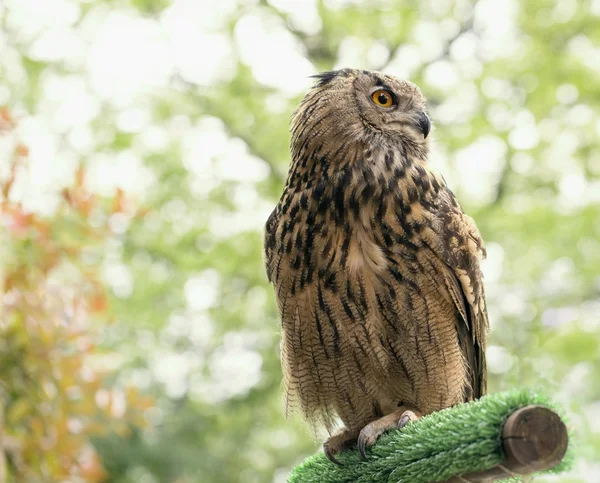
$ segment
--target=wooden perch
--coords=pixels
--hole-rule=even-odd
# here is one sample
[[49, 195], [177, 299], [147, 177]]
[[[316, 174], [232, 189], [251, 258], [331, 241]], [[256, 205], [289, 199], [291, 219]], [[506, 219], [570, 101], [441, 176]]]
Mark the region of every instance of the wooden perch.
[[487, 482], [547, 471], [561, 472], [570, 468], [574, 457], [565, 423], [561, 419], [563, 412], [544, 395], [525, 390], [491, 394], [473, 402], [462, 404], [427, 415], [399, 430], [391, 431], [383, 435], [367, 454], [368, 460], [364, 461], [357, 450], [349, 450], [336, 455], [344, 466], [333, 465], [321, 452], [307, 459], [290, 473], [289, 483], [402, 483], [466, 483]]
[[504, 463], [485, 471], [466, 474], [448, 479], [443, 483], [465, 483], [488, 482], [518, 476], [522, 476], [553, 468], [562, 460], [566, 453], [568, 445], [568, 434], [566, 426], [557, 413], [548, 408], [537, 405], [530, 405], [517, 410], [510, 415], [503, 426], [502, 437], [502, 447], [506, 459]]

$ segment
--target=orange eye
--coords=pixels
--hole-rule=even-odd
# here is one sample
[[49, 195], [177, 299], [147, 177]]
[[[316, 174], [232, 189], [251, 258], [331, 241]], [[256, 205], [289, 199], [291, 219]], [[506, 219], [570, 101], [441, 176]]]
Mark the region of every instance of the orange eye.
[[374, 103], [382, 107], [388, 108], [394, 106], [394, 98], [391, 92], [387, 90], [383, 89], [379, 89], [372, 93], [371, 97]]

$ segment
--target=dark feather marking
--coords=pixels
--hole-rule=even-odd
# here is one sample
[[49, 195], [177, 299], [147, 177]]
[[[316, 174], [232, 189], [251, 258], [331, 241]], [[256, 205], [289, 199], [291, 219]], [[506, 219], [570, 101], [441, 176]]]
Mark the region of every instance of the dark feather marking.
[[368, 305], [366, 293], [366, 290], [362, 276], [361, 275], [358, 279], [359, 289], [359, 303], [362, 309], [362, 315], [364, 319], [368, 313], [369, 308]]
[[323, 349], [326, 359], [329, 359], [329, 354], [327, 348], [327, 346], [324, 340], [322, 332], [322, 328], [318, 313], [315, 311], [314, 315], [318, 333], [319, 340], [320, 344]]
[[297, 270], [300, 268], [302, 261], [301, 257], [298, 254], [293, 261], [291, 266], [296, 270]]
[[342, 300], [342, 304], [344, 311], [349, 318], [353, 320], [353, 314], [351, 309], [347, 301], [346, 300]]
[[379, 294], [376, 294], [376, 298], [379, 309], [379, 312], [381, 316], [384, 320], [390, 327], [390, 328], [393, 332], [397, 331], [397, 327], [394, 323], [386, 314], [384, 310], [384, 305]]
[[375, 416], [375, 417], [379, 418], [383, 416], [384, 416], [382, 409], [378, 401], [377, 400], [373, 400], [372, 403], [372, 411]]
[[[300, 207], [304, 210], [308, 210], [308, 197], [305, 191], [301, 196], [300, 199]], [[308, 189], [309, 189], [308, 185], [307, 188]]]
[[319, 179], [316, 184], [311, 193], [311, 197], [315, 200], [320, 200], [326, 188], [326, 184], [324, 180], [323, 179]]
[[335, 280], [335, 274], [331, 272], [325, 280], [324, 283], [325, 288], [326, 288], [332, 292], [335, 293], [337, 292], [337, 284]]
[[356, 366], [360, 375], [364, 377], [366, 375], [360, 360], [358, 357], [358, 354], [354, 353], [353, 354], [353, 358]]
[[393, 151], [389, 150], [390, 151], [387, 151], [384, 158], [385, 160], [385, 165], [387, 170], [390, 171], [393, 169], [394, 165], [394, 155]]
[[317, 288], [319, 307], [322, 312], [324, 312], [326, 316], [332, 330], [333, 334], [334, 351], [335, 355], [340, 356], [340, 335], [337, 327], [334, 321], [331, 316], [329, 307], [325, 303], [323, 296], [322, 288], [320, 283], [318, 283]]
[[347, 300], [353, 303], [354, 303], [354, 295], [352, 291], [350, 283], [350, 278], [346, 279], [346, 296]]
[[414, 380], [401, 356], [398, 354], [393, 345], [388, 338], [388, 345], [394, 357], [400, 366], [408, 381], [411, 387], [411, 391], [414, 392], [415, 390], [415, 385]]
[[334, 204], [335, 202], [336, 214], [335, 220], [337, 226], [341, 226], [343, 224], [344, 220], [345, 206], [344, 201], [345, 191], [342, 189], [338, 189], [335, 191]]
[[349, 252], [350, 241], [351, 239], [349, 233], [345, 238], [343, 243], [341, 247], [342, 254], [341, 258], [340, 263], [341, 268], [344, 269], [346, 268], [346, 263], [348, 258]]
[[349, 198], [348, 203], [350, 211], [352, 212], [356, 219], [357, 218], [358, 218], [360, 211], [360, 205], [357, 198], [356, 198], [353, 193]]
[[355, 415], [356, 413], [356, 409], [348, 393], [349, 392], [344, 391], [345, 398], [351, 410]]

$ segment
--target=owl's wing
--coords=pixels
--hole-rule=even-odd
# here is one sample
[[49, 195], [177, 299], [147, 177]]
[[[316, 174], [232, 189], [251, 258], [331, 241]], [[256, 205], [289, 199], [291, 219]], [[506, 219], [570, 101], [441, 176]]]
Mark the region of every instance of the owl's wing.
[[470, 370], [470, 380], [474, 398], [478, 398], [486, 394], [486, 375], [485, 342], [488, 320], [484, 289], [479, 260], [485, 256], [485, 249], [479, 232], [472, 218], [462, 212], [452, 193], [448, 190], [440, 194], [442, 202], [434, 228], [427, 233], [424, 240], [435, 254], [443, 263], [442, 273], [445, 284], [461, 316], [457, 323], [457, 331], [461, 347]]
[[296, 294], [290, 295], [289, 287], [294, 283], [293, 276], [284, 260], [285, 244], [285, 236], [279, 231], [282, 229], [280, 207], [278, 205], [267, 220], [265, 228], [264, 245], [264, 260], [268, 281], [274, 285], [276, 298], [281, 318], [282, 332], [282, 339], [280, 348], [283, 373], [283, 382], [285, 393], [285, 408], [287, 416], [293, 409], [295, 404], [294, 390], [298, 387], [298, 380], [294, 370], [289, 363], [290, 359], [289, 355], [294, 353], [296, 329], [299, 325], [298, 303]]
[[461, 320], [457, 320], [456, 326], [460, 345], [470, 370], [470, 384], [473, 392], [472, 396], [476, 399], [484, 395], [486, 391], [485, 334], [487, 326], [487, 314], [484, 307], [483, 312], [479, 311], [476, 313], [474, 307], [466, 300], [465, 289], [452, 269], [446, 265], [444, 276], [446, 285], [449, 290], [455, 304], [461, 314]]
[[[339, 336], [336, 326], [327, 309], [322, 292], [313, 276], [308, 274], [306, 263], [300, 268], [299, 258], [302, 248], [293, 243], [295, 239], [289, 221], [278, 205], [266, 222], [264, 244], [264, 258], [268, 279], [274, 285], [276, 298], [281, 319], [282, 336], [280, 348], [286, 416], [299, 408], [309, 423], [316, 427], [321, 423], [328, 429], [334, 428], [335, 414], [326, 396], [336, 384], [320, 372], [320, 362], [329, 357], [327, 350], [339, 350]], [[318, 331], [310, 329], [318, 326]], [[343, 371], [340, 367], [340, 378]]]
[[277, 247], [276, 229], [280, 216], [278, 207], [276, 207], [269, 217], [265, 225], [264, 244], [264, 261], [267, 275], [269, 282], [273, 283], [276, 275], [277, 267]]

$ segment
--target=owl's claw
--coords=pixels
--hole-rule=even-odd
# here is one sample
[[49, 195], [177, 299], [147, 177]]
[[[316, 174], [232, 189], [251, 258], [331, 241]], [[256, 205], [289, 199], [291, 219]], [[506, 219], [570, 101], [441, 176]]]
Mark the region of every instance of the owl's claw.
[[365, 461], [368, 459], [366, 455], [367, 439], [368, 437], [364, 436], [362, 431], [359, 436], [357, 445], [358, 445], [359, 452], [361, 456], [361, 459]]
[[409, 415], [405, 414], [404, 414], [398, 422], [397, 427], [397, 429], [402, 429], [411, 419]]
[[421, 416], [418, 412], [406, 409], [405, 407], [399, 407], [396, 411], [370, 423], [363, 428], [360, 433], [358, 439], [358, 448], [362, 459], [367, 461], [366, 449], [374, 445], [379, 437], [385, 432], [391, 429], [402, 429], [410, 421], [416, 420]]
[[333, 463], [339, 466], [345, 466], [334, 457], [334, 453], [332, 449], [329, 447], [324, 445], [324, 448], [323, 448], [325, 456]]
[[344, 428], [330, 437], [323, 445], [323, 450], [326, 457], [333, 463], [340, 466], [344, 466], [341, 462], [335, 458], [335, 455], [345, 450], [349, 449], [355, 444], [358, 435], [358, 431]]
[[380, 435], [388, 429], [393, 429], [391, 428], [384, 429], [377, 427], [372, 423], [376, 423], [380, 420], [378, 420], [368, 424], [361, 432], [358, 439], [358, 447], [360, 455], [362, 460], [366, 461], [368, 459], [366, 455], [366, 449], [374, 445]]

